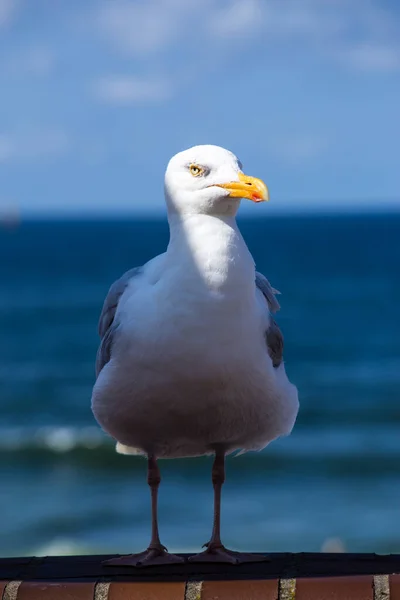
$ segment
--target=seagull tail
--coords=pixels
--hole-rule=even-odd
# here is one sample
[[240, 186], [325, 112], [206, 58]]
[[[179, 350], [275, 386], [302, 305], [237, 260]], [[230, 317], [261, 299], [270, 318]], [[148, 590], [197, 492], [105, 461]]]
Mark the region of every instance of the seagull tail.
[[119, 442], [117, 442], [116, 447], [116, 452], [120, 454], [127, 455], [143, 455], [143, 451], [137, 448], [132, 447], [122, 444]]

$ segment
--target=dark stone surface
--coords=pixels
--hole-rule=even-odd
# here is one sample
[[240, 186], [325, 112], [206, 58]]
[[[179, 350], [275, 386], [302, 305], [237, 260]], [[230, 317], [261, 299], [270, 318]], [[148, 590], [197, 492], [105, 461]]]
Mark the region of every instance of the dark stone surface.
[[13, 558], [0, 559], [0, 580], [45, 581], [138, 581], [238, 580], [250, 580], [292, 578], [310, 578], [338, 576], [361, 575], [400, 574], [400, 555], [305, 553], [277, 553], [268, 555], [269, 562], [249, 563], [238, 565], [204, 564], [185, 563], [181, 565], [172, 565], [142, 568], [104, 566], [102, 562], [115, 556], [113, 555]]

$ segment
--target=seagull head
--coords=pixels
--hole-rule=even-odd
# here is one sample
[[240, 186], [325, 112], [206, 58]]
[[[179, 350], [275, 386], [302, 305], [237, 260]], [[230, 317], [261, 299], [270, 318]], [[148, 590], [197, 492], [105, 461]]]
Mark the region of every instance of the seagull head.
[[259, 179], [243, 174], [241, 163], [235, 155], [224, 148], [212, 145], [200, 145], [178, 153], [169, 161], [165, 177], [165, 195], [169, 212], [183, 214], [236, 215], [241, 198], [245, 198], [258, 203], [269, 199], [268, 190], [264, 182]]

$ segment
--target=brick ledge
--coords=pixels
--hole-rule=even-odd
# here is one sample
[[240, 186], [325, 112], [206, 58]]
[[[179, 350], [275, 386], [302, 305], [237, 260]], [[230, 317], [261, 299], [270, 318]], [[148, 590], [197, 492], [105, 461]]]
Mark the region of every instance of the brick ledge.
[[298, 554], [278, 553], [268, 555], [270, 560], [266, 562], [236, 566], [226, 565], [185, 564], [143, 569], [104, 567], [102, 561], [112, 556], [37, 557], [0, 559], [0, 600], [400, 600], [400, 555], [302, 553]]

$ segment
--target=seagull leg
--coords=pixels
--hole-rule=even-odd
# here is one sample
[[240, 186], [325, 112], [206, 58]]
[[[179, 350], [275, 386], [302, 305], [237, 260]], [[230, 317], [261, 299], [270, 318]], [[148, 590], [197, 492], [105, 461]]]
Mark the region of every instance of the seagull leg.
[[162, 545], [159, 537], [157, 511], [158, 490], [161, 478], [156, 458], [151, 455], [148, 458], [148, 483], [150, 487], [151, 493], [152, 525], [151, 541], [147, 549], [140, 553], [120, 557], [105, 561], [103, 564], [110, 566], [131, 566], [140, 567], [179, 563], [185, 562], [183, 558], [169, 553], [166, 548]]
[[213, 562], [237, 564], [248, 562], [263, 562], [269, 560], [266, 556], [254, 554], [236, 552], [225, 548], [221, 541], [220, 530], [221, 502], [221, 496], [222, 486], [225, 480], [225, 453], [217, 450], [212, 470], [212, 479], [214, 491], [214, 511], [213, 528], [211, 538], [209, 542], [205, 544], [206, 550], [198, 554], [189, 557], [189, 562]]

